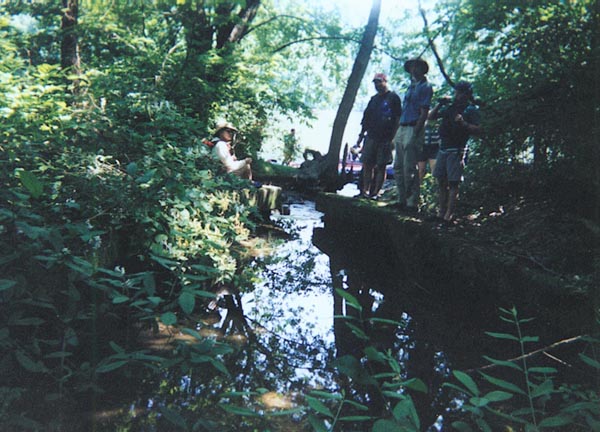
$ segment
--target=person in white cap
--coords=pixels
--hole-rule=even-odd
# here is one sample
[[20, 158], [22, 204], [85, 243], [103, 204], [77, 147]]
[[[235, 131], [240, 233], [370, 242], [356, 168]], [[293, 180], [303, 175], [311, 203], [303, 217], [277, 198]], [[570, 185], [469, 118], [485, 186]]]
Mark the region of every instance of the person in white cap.
[[231, 123], [223, 121], [217, 123], [214, 133], [216, 143], [213, 148], [213, 154], [222, 164], [227, 173], [232, 173], [242, 178], [252, 180], [252, 172], [251, 168], [252, 158], [248, 157], [242, 160], [237, 160], [232, 150], [232, 144], [238, 131]]
[[359, 197], [364, 198], [378, 199], [380, 190], [386, 178], [386, 165], [392, 161], [392, 139], [395, 135], [402, 110], [401, 103], [399, 96], [388, 88], [386, 75], [382, 73], [376, 73], [373, 79], [374, 86], [377, 92], [370, 100], [363, 114], [361, 130], [358, 137], [357, 147], [364, 138], [361, 161], [363, 165]]

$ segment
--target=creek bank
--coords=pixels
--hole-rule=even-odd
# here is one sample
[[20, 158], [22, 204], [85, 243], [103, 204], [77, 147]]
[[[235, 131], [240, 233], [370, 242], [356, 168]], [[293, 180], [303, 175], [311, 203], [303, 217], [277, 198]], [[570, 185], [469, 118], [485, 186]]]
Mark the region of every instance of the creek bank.
[[[385, 203], [359, 200], [322, 192], [316, 198], [316, 209], [324, 213], [324, 227], [321, 232], [315, 232], [315, 243], [324, 251], [334, 247], [345, 250], [346, 260], [357, 266], [368, 266], [370, 274], [386, 274], [402, 282], [402, 290], [413, 290], [415, 296], [429, 296], [431, 302], [457, 305], [457, 301], [473, 305], [486, 304], [484, 311], [480, 306], [474, 312], [492, 317], [497, 316], [497, 307], [509, 308], [515, 305], [522, 316], [536, 316], [564, 334], [579, 334], [590, 331], [594, 321], [594, 302], [589, 290], [578, 282], [577, 277], [553, 272], [525, 253], [518, 253], [492, 236], [486, 237], [486, 227], [467, 223], [449, 228], [443, 228], [416, 215], [407, 215], [387, 208]], [[525, 241], [514, 232], [513, 238]]]

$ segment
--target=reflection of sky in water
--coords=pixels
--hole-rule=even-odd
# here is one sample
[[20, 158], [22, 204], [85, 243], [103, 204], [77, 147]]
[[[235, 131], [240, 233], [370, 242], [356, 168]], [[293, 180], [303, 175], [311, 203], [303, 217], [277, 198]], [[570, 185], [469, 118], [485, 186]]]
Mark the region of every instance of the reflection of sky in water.
[[[268, 264], [262, 275], [262, 281], [256, 284], [252, 292], [243, 295], [243, 303], [246, 316], [266, 328], [268, 332], [274, 334], [281, 340], [292, 341], [290, 348], [297, 352], [314, 352], [317, 356], [326, 355], [325, 351], [334, 351], [333, 316], [334, 310], [328, 257], [316, 248], [312, 243], [313, 228], [322, 226], [322, 213], [316, 211], [314, 203], [307, 202], [300, 204], [290, 204], [290, 216], [272, 216], [285, 225], [290, 224], [294, 237], [278, 246], [272, 256], [274, 261]], [[298, 364], [296, 368], [297, 377], [312, 378], [315, 374], [311, 364]], [[294, 352], [290, 352], [290, 357], [294, 357]]]

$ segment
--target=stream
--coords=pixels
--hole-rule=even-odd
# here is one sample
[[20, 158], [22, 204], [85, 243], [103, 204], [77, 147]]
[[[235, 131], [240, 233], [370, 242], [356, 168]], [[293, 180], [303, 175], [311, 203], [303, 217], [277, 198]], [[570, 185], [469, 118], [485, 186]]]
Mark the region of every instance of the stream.
[[[303, 395], [317, 393], [323, 403], [330, 402], [341, 394], [350, 395], [355, 405], [348, 405], [348, 415], [383, 416], [390, 401], [374, 390], [369, 378], [357, 375], [363, 367], [374, 373], [385, 373], [392, 364], [397, 376], [423, 391], [409, 391], [423, 431], [451, 430], [446, 426], [458, 418], [458, 410], [463, 402], [442, 385], [452, 379], [452, 370], [472, 371], [490, 364], [482, 356], [508, 360], [521, 354], [519, 345], [513, 341], [491, 337], [484, 332], [515, 333], [515, 329], [499, 318], [497, 298], [463, 298], [459, 296], [433, 294], [415, 281], [391, 280], [385, 267], [378, 266], [378, 254], [362, 252], [359, 244], [338, 244], [330, 237], [313, 202], [299, 199], [291, 203], [289, 215], [271, 215], [272, 220], [292, 235], [279, 243], [271, 254], [260, 259], [261, 275], [255, 286], [235, 296], [225, 290], [216, 304], [211, 318], [198, 327], [201, 334], [235, 347], [225, 363], [229, 376], [218, 378], [210, 367], [192, 371], [173, 369], [164, 378], [149, 374], [133, 393], [135, 399], [124, 414], [133, 430], [172, 430], [158, 425], [184, 422], [176, 413], [178, 409], [203, 401], [194, 430], [243, 431], [296, 431], [314, 430], [306, 424]], [[578, 355], [567, 347], [547, 357], [541, 356], [530, 359], [538, 366], [559, 368], [565, 380], [578, 382], [587, 379], [571, 362]], [[546, 340], [575, 336], [543, 319], [527, 324], [526, 331]], [[353, 431], [370, 430], [364, 423], [351, 421], [335, 430]], [[110, 417], [108, 430], [118, 424], [114, 416], [103, 412], [97, 418]], [[340, 192], [351, 196], [357, 192], [350, 187]], [[320, 404], [314, 417], [323, 417]], [[370, 352], [369, 364], [365, 366], [365, 352]], [[492, 367], [489, 372], [504, 377]], [[280, 411], [289, 415], [268, 415]]]

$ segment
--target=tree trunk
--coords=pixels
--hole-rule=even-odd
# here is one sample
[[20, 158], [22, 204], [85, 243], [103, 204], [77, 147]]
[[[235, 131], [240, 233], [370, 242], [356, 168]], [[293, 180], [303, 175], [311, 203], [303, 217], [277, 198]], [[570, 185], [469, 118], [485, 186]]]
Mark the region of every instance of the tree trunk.
[[356, 95], [366, 70], [374, 44], [374, 40], [378, 29], [378, 23], [381, 5], [381, 0], [373, 0], [369, 18], [361, 41], [361, 45], [353, 66], [350, 76], [334, 121], [330, 143], [328, 152], [324, 160], [319, 177], [323, 182], [327, 189], [335, 188], [340, 151], [344, 132], [348, 119], [355, 101]]
[[77, 32], [77, 25], [79, 4], [79, 0], [62, 0], [63, 11], [64, 11], [61, 22], [62, 37], [61, 48], [61, 67], [64, 69], [70, 69], [73, 74], [80, 74], [80, 62]]

